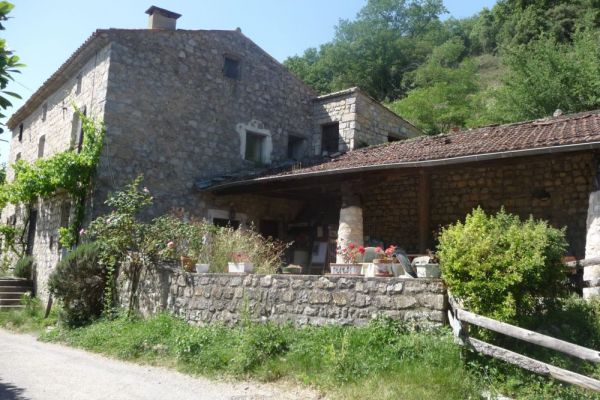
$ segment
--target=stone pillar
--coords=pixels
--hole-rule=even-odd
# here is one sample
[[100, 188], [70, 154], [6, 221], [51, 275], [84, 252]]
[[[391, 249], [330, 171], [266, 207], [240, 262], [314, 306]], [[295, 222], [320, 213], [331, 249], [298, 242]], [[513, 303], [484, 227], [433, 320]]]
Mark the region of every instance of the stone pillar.
[[[360, 197], [352, 191], [350, 185], [344, 185], [342, 188], [342, 205], [340, 211], [338, 234], [338, 241], [345, 243], [351, 242], [358, 246], [363, 245], [363, 217]], [[337, 263], [343, 263], [341, 256], [337, 255], [336, 260]]]
[[[589, 199], [587, 222], [587, 230], [585, 254], [585, 259], [588, 260], [596, 258], [600, 258], [600, 192], [598, 182], [598, 177], [594, 184], [594, 191], [590, 194]], [[583, 280], [587, 283], [588, 287], [584, 287], [583, 292], [583, 296], [587, 299], [591, 297], [600, 295], [600, 261], [597, 263], [586, 263], [584, 269]]]

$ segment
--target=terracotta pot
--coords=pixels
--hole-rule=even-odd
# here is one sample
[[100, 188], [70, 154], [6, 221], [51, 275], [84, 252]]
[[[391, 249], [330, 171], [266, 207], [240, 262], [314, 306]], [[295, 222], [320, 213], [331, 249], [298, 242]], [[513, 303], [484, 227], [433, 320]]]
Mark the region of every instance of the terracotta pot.
[[195, 261], [191, 258], [187, 256], [181, 256], [180, 259], [181, 263], [181, 267], [187, 272], [195, 272]]

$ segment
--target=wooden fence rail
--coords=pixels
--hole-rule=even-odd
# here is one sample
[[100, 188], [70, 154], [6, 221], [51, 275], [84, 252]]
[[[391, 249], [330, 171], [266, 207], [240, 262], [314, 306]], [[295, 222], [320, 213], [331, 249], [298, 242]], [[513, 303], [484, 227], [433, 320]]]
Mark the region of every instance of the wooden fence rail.
[[552, 377], [558, 380], [592, 390], [600, 393], [600, 381], [574, 372], [559, 368], [503, 348], [469, 337], [467, 325], [471, 324], [518, 339], [564, 353], [583, 360], [600, 363], [600, 352], [577, 345], [545, 335], [502, 322], [467, 311], [461, 308], [453, 298], [449, 295], [450, 308], [448, 312], [449, 321], [455, 336], [459, 339], [459, 343], [468, 347], [475, 351], [504, 361], [539, 374]]

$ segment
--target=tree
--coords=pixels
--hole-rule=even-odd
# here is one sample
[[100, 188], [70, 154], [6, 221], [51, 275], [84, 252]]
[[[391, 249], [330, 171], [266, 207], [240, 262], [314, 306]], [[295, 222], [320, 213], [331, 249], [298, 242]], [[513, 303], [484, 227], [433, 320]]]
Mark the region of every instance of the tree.
[[404, 75], [418, 66], [427, 56], [436, 45], [444, 42], [448, 38], [443, 34], [444, 28], [438, 17], [446, 11], [441, 0], [369, 0], [367, 4], [358, 14], [354, 21], [341, 20], [336, 28], [336, 34], [331, 42], [321, 46], [319, 50], [309, 49], [301, 57], [297, 56], [287, 59], [284, 63], [290, 70], [321, 93], [342, 89], [357, 85], [378, 100], [395, 99], [405, 94], [406, 90], [403, 81]]
[[476, 78], [477, 66], [471, 59], [462, 60], [466, 49], [460, 39], [456, 38], [435, 49], [426, 62], [410, 75], [416, 88], [408, 93], [407, 97], [392, 104], [392, 109], [400, 115], [412, 122], [428, 134], [435, 134], [448, 131], [454, 127], [464, 127], [473, 112], [472, 97], [480, 89]]
[[[19, 63], [19, 57], [13, 54], [13, 52], [8, 49], [5, 39], [0, 38], [0, 111], [0, 119], [7, 116], [2, 112], [13, 105], [9, 99], [11, 97], [20, 99], [20, 95], [5, 90], [9, 82], [13, 79], [12, 74], [21, 72], [17, 69], [24, 66], [24, 64]], [[3, 23], [9, 19], [8, 15], [15, 5], [5, 1], [0, 1], [0, 30], [6, 30]], [[2, 127], [4, 124], [0, 122], [0, 134], [4, 131]]]
[[554, 37], [546, 36], [529, 44], [509, 48], [504, 55], [504, 63], [508, 66], [508, 71], [503, 80], [503, 86], [496, 92], [496, 104], [493, 111], [496, 120], [503, 122], [511, 122], [549, 116], [557, 109], [567, 112], [577, 112], [600, 107], [600, 31], [584, 30], [574, 34], [572, 44], [559, 43]]

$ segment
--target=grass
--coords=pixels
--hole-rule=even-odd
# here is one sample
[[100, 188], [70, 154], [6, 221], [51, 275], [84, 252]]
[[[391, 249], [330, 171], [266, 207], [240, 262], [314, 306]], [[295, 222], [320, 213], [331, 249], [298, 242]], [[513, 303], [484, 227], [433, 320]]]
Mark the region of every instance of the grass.
[[390, 320], [379, 319], [364, 327], [347, 327], [331, 326], [298, 328], [288, 325], [257, 324], [245, 323], [234, 328], [216, 324], [203, 327], [192, 326], [181, 320], [166, 314], [160, 314], [148, 319], [129, 319], [124, 317], [98, 321], [85, 327], [71, 328], [58, 324], [57, 328], [48, 331], [47, 326], [56, 324], [55, 314], [48, 320], [43, 320], [39, 304], [30, 301], [30, 305], [20, 312], [0, 312], [0, 325], [16, 330], [39, 332], [41, 340], [62, 343], [125, 360], [174, 368], [186, 373], [222, 378], [251, 378], [266, 382], [280, 380], [294, 381], [317, 389], [335, 399], [479, 399], [483, 391], [505, 394], [515, 399], [553, 399], [600, 399], [598, 395], [527, 372], [498, 361], [468, 353], [455, 345], [449, 330], [420, 331]]
[[333, 326], [297, 328], [267, 324], [249, 324], [233, 328], [217, 325], [194, 327], [165, 313], [146, 320], [120, 318], [110, 321], [100, 321], [89, 326], [76, 329], [58, 329], [42, 335], [41, 340], [60, 342], [125, 360], [174, 367], [187, 373], [236, 378], [252, 378], [264, 381], [271, 381], [286, 378], [314, 387], [336, 398], [351, 399], [371, 398], [375, 392], [378, 399], [460, 399], [479, 398], [476, 383], [462, 365], [460, 349], [455, 346], [448, 331], [418, 332], [386, 320], [379, 320], [363, 328]]
[[41, 306], [39, 299], [30, 297], [25, 295], [21, 298], [21, 302], [25, 307], [21, 309], [7, 310], [0, 311], [0, 326], [10, 330], [18, 332], [41, 333], [49, 327], [57, 326], [58, 314], [55, 308], [51, 313], [48, 318], [44, 318], [44, 311]]

